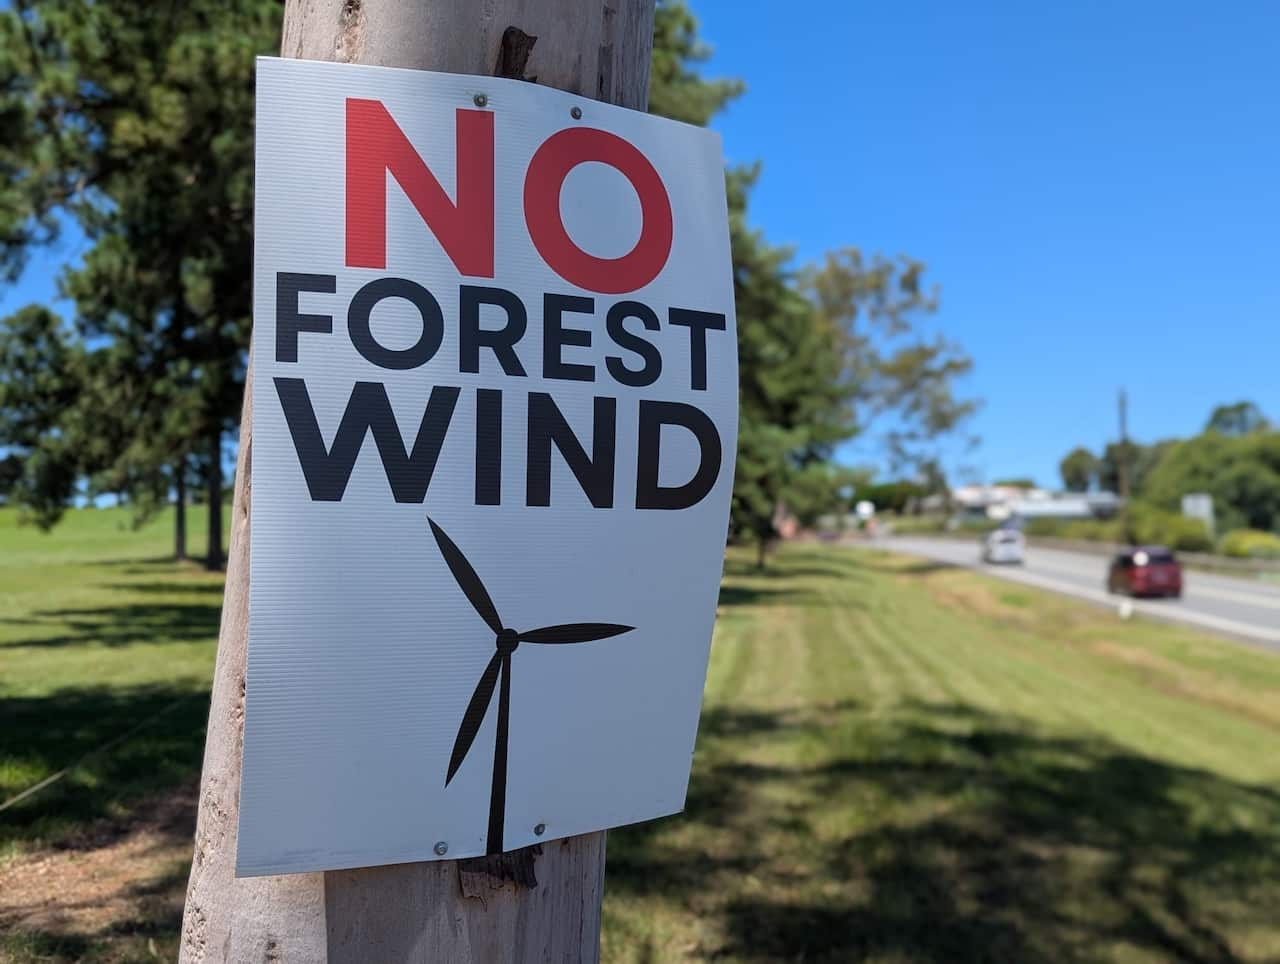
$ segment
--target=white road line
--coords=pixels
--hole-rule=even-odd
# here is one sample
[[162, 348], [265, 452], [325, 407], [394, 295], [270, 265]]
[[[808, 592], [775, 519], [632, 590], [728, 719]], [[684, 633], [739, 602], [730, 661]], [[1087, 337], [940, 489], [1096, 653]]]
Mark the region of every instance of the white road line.
[[1280, 597], [1257, 594], [1204, 585], [1190, 576], [1184, 576], [1184, 582], [1186, 586], [1186, 593], [1192, 597], [1204, 595], [1252, 606], [1280, 609]]
[[[1136, 612], [1164, 621], [1185, 623], [1232, 635], [1280, 645], [1280, 629], [1240, 621], [1199, 612], [1183, 607], [1174, 608], [1129, 599]], [[1116, 607], [1120, 603], [1117, 598], [1101, 590], [1088, 589], [1071, 583], [1021, 570], [1004, 569], [999, 570], [982, 567], [973, 562], [949, 559], [941, 555], [933, 555], [901, 545], [896, 547], [898, 551], [958, 565], [1011, 581], [1027, 584], [1109, 607]], [[887, 548], [894, 549], [893, 543], [889, 543]]]
[[[1130, 600], [1135, 611], [1163, 620], [1189, 623], [1236, 635], [1280, 643], [1280, 630], [1208, 614], [1182, 607], [1176, 609], [1158, 604]], [[1073, 596], [1113, 607], [1120, 603], [1117, 598], [1100, 590], [1088, 589], [1054, 579], [1025, 572], [1015, 573], [992, 573], [1011, 580], [1024, 582], [1064, 594]]]
[[[1253, 606], [1280, 609], [1280, 595], [1264, 592], [1256, 592], [1223, 588], [1214, 584], [1207, 584], [1194, 572], [1183, 573], [1187, 597], [1206, 596]], [[1084, 575], [1080, 569], [1047, 561], [1038, 553], [1028, 553], [1028, 558], [1033, 558], [1037, 567], [1051, 570], [1066, 575]]]

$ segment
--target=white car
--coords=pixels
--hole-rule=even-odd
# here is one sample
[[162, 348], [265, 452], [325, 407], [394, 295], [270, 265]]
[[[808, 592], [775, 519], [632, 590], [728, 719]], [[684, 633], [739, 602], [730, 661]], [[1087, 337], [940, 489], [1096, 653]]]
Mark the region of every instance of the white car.
[[997, 530], [990, 533], [983, 539], [982, 558], [984, 562], [995, 564], [1020, 564], [1024, 562], [1025, 539], [1022, 533], [1016, 530]]

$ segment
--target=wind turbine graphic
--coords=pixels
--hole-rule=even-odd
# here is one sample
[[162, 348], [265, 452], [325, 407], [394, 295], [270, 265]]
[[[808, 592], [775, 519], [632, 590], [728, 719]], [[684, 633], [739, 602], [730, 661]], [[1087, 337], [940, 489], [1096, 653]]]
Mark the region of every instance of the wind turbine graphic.
[[609, 623], [573, 623], [556, 625], [520, 632], [505, 626], [480, 578], [458, 547], [434, 521], [427, 519], [443, 558], [462, 592], [480, 617], [495, 634], [496, 651], [484, 669], [464, 713], [454, 745], [445, 780], [446, 788], [466, 757], [490, 705], [496, 684], [500, 681], [486, 852], [490, 855], [502, 853], [506, 791], [510, 690], [512, 655], [520, 643], [549, 644], [581, 643], [609, 638], [631, 631], [634, 627]]

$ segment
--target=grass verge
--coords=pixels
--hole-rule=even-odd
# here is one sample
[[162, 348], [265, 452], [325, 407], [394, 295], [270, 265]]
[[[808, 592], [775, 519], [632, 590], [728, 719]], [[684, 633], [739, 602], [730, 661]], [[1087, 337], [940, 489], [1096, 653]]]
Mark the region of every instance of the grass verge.
[[1176, 628], [1117, 619], [1061, 598], [936, 565], [852, 550], [792, 549], [765, 575], [756, 575], [742, 558], [730, 556], [686, 815], [610, 834], [604, 957], [629, 963], [679, 959], [920, 962], [1269, 961], [1280, 959], [1280, 753], [1280, 659]]
[[[1263, 962], [1280, 959], [1280, 658], [1177, 628], [1114, 617], [1051, 595], [966, 572], [877, 553], [831, 548], [790, 548], [765, 575], [734, 553], [728, 562], [686, 815], [610, 834], [603, 955], [614, 963], [679, 960]], [[0, 511], [0, 800], [69, 766], [60, 781], [0, 815], [0, 960], [129, 961], [174, 956], [220, 596], [220, 577], [166, 561], [167, 520], [134, 533], [121, 513], [79, 512], [50, 537], [18, 528]], [[78, 763], [84, 754], [164, 710], [164, 715], [112, 750]]]

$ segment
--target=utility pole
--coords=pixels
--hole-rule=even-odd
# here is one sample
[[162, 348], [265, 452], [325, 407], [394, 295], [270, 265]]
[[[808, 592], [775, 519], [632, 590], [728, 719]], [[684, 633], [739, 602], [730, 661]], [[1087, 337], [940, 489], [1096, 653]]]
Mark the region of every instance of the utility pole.
[[1129, 494], [1129, 469], [1127, 419], [1127, 396], [1123, 387], [1118, 394], [1119, 438], [1120, 456], [1118, 466], [1119, 495], [1123, 498], [1127, 498]]
[[1127, 429], [1127, 393], [1122, 387], [1118, 394], [1119, 438], [1117, 471], [1119, 494], [1121, 501], [1121, 526], [1123, 538], [1131, 544], [1135, 541], [1131, 530], [1129, 509], [1130, 487], [1130, 450]]
[[[249, 510], [252, 491], [251, 366], [247, 380], [235, 484], [230, 551], [200, 795], [194, 854], [184, 913], [180, 959], [184, 961], [582, 961], [597, 960], [605, 854], [605, 833], [587, 834], [491, 858], [404, 864], [358, 870], [238, 879], [234, 877], [243, 736], [249, 585]], [[655, 0], [310, 0], [286, 0], [281, 56], [524, 79], [633, 109], [646, 109]]]

